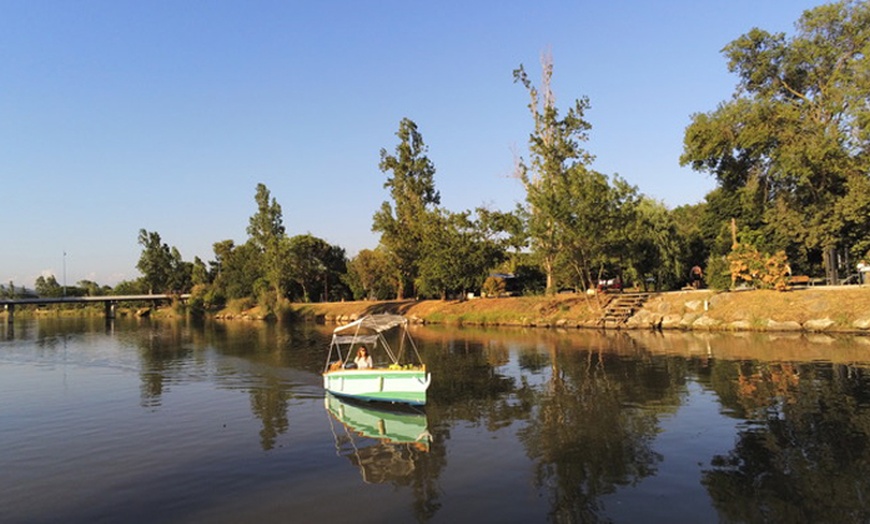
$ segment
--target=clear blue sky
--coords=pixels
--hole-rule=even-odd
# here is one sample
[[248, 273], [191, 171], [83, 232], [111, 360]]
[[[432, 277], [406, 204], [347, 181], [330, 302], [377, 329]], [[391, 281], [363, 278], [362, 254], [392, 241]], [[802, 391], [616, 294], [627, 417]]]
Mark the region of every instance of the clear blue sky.
[[186, 259], [213, 259], [212, 243], [226, 239], [244, 242], [257, 182], [264, 182], [282, 207], [288, 235], [310, 233], [345, 248], [349, 256], [376, 246], [378, 237], [370, 231], [372, 215], [388, 197], [378, 165], [380, 148], [394, 149], [399, 121], [406, 116], [417, 123], [437, 170], [435, 181], [445, 207], [456, 212], [484, 205], [506, 211], [523, 199], [522, 187], [512, 176], [515, 154], [524, 155], [531, 124], [525, 90], [512, 82], [512, 70], [522, 63], [537, 84], [540, 54], [549, 48], [555, 63], [553, 88], [563, 111], [576, 97], [589, 96], [592, 107], [586, 116], [593, 126], [587, 147], [597, 158], [594, 168], [609, 175], [617, 173], [645, 193], [672, 207], [699, 202], [714, 185], [709, 177], [678, 166], [684, 130], [693, 113], [710, 111], [733, 94], [736, 78], [728, 73], [721, 48], [753, 27], [791, 33], [802, 11], [825, 2], [800, 0], [528, 1], [246, 1], [0, 0], [0, 208], [3, 212], [0, 240], [0, 282], [32, 287], [37, 276], [50, 273], [71, 285], [84, 278], [106, 285], [138, 277], [138, 230], [156, 231]]

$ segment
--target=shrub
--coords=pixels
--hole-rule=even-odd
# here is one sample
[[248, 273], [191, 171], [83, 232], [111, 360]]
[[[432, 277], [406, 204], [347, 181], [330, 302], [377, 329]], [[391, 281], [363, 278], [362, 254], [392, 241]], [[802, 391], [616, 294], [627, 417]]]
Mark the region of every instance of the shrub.
[[506, 286], [505, 279], [500, 277], [490, 276], [484, 282], [482, 288], [483, 293], [485, 293], [487, 297], [498, 297], [504, 294], [506, 290]]
[[742, 281], [759, 288], [783, 290], [787, 289], [788, 264], [784, 250], [772, 255], [759, 252], [753, 245], [745, 243], [738, 243], [727, 257], [731, 276], [731, 285], [735, 287], [738, 281]]

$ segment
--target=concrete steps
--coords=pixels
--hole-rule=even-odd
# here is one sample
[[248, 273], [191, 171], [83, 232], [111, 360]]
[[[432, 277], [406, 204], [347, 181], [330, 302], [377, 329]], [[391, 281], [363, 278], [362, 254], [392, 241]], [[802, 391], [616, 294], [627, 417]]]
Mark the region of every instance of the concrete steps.
[[602, 327], [606, 328], [609, 326], [617, 328], [628, 320], [634, 313], [640, 309], [649, 297], [650, 293], [622, 293], [613, 296], [607, 304], [603, 313], [598, 322]]

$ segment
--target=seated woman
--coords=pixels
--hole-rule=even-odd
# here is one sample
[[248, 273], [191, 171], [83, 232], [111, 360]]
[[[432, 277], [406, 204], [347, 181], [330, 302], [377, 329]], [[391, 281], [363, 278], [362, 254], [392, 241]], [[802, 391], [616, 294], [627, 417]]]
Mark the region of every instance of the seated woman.
[[358, 351], [357, 355], [354, 361], [356, 363], [357, 369], [369, 369], [373, 368], [373, 362], [371, 357], [368, 353], [368, 350], [364, 347], [360, 347]]

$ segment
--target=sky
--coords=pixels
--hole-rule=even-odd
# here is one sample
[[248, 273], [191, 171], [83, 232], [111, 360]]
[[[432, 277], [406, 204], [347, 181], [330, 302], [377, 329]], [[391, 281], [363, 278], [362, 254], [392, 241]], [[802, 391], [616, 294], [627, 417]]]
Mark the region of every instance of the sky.
[[733, 95], [738, 78], [728, 72], [721, 48], [754, 27], [791, 34], [802, 12], [826, 2], [798, 0], [424, 1], [93, 0], [0, 0], [0, 257], [0, 282], [32, 287], [37, 276], [53, 274], [61, 284], [89, 280], [108, 285], [138, 277], [138, 230], [157, 231], [166, 244], [177, 247], [185, 260], [213, 260], [213, 243], [228, 239], [244, 243], [257, 183], [264, 183], [281, 206], [288, 235], [311, 234], [345, 249], [349, 257], [379, 242], [371, 227], [373, 214], [389, 196], [378, 166], [381, 148], [393, 153], [402, 117], [416, 122], [436, 169], [435, 182], [443, 207], [455, 212], [484, 207], [508, 211], [524, 200], [522, 185], [512, 175], [517, 156], [527, 157], [528, 136], [533, 129], [526, 90], [513, 82], [512, 71], [522, 64], [535, 84], [540, 84], [540, 56], [549, 52], [554, 62], [553, 90], [562, 113], [578, 98], [589, 97], [590, 140], [583, 145], [595, 156], [594, 170], [620, 177], [671, 208], [701, 202], [715, 184], [711, 176], [679, 166], [683, 136], [692, 114], [711, 111]]

